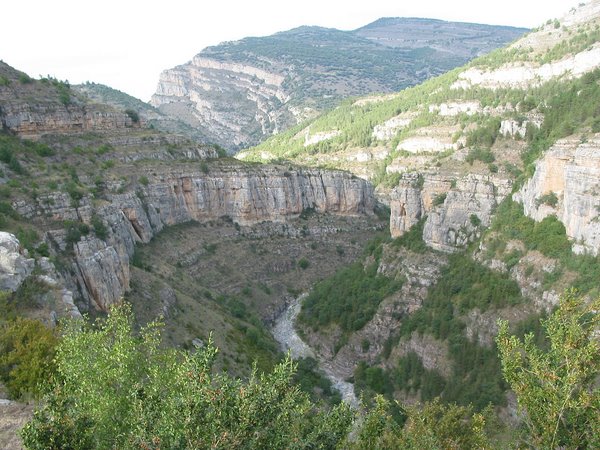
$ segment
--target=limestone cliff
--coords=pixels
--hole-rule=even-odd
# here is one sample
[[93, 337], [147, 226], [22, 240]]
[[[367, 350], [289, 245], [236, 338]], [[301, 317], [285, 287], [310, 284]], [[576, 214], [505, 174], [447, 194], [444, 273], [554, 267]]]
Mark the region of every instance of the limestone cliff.
[[577, 253], [589, 253], [597, 256], [600, 250], [600, 134], [595, 134], [585, 139], [573, 137], [558, 141], [537, 163], [534, 175], [513, 198], [523, 204], [525, 214], [539, 222], [548, 215], [555, 215], [565, 226], [568, 237], [573, 240], [573, 251]]
[[28, 257], [27, 252], [21, 247], [17, 238], [12, 234], [5, 232], [0, 232], [0, 290], [6, 290], [15, 291], [32, 272], [34, 268], [34, 260]]
[[[283, 221], [309, 210], [349, 216], [372, 213], [375, 203], [373, 189], [369, 183], [344, 172], [286, 168], [274, 166], [254, 167], [234, 162], [212, 163], [206, 173], [180, 164], [162, 171], [148, 174], [148, 183], [128, 192], [111, 194], [106, 205], [95, 207], [85, 197], [76, 208], [61, 194], [56, 194], [50, 202], [47, 197], [31, 202], [14, 203], [15, 208], [23, 218], [49, 217], [56, 221], [73, 220], [90, 223], [92, 215], [99, 216], [109, 231], [106, 242], [93, 237], [85, 237], [74, 245], [74, 269], [79, 292], [97, 308], [104, 309], [121, 298], [129, 287], [129, 260], [135, 250], [135, 242], [149, 242], [163, 227], [193, 220], [204, 221], [226, 216], [238, 223], [246, 225], [266, 221]], [[47, 232], [48, 239], [58, 248], [68, 249], [63, 229]]]
[[510, 192], [511, 184], [510, 180], [489, 176], [470, 174], [456, 180], [450, 177], [434, 174], [415, 174], [409, 173], [403, 175], [398, 186], [392, 191], [390, 206], [391, 210], [390, 225], [390, 232], [393, 237], [401, 236], [420, 220], [426, 217], [423, 233], [423, 239], [432, 249], [450, 252], [462, 247], [478, 238], [482, 229], [489, 226], [492, 214], [495, 208]]

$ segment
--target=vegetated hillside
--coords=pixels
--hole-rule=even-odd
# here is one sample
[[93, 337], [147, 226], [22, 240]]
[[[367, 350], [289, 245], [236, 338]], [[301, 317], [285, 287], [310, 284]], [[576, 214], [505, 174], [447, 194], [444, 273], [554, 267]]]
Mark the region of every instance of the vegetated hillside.
[[87, 96], [91, 101], [103, 104], [108, 104], [118, 109], [136, 113], [145, 123], [149, 127], [168, 133], [178, 134], [187, 136], [201, 143], [209, 142], [207, 138], [198, 130], [191, 127], [178, 119], [165, 115], [158, 110], [147, 103], [142, 101], [123, 92], [112, 88], [108, 86], [92, 82], [88, 82], [81, 85], [76, 85], [71, 88]]
[[[341, 375], [354, 379], [358, 388], [412, 401], [440, 396], [444, 400], [483, 407], [488, 403], [515, 409], [501, 375], [494, 342], [497, 318], [507, 318], [516, 332], [536, 329], [538, 318], [554, 308], [562, 291], [573, 285], [586, 295], [597, 296], [600, 195], [598, 155], [600, 148], [600, 33], [600, 2], [595, 0], [541, 26], [512, 45], [434, 79], [396, 94], [348, 100], [332, 111], [297, 126], [236, 157], [254, 161], [290, 161], [311, 166], [344, 168], [375, 183], [380, 200], [389, 202], [391, 239], [362, 261], [366, 282], [354, 290], [355, 270], [346, 269], [315, 287], [300, 316], [301, 328], [308, 339]], [[376, 303], [360, 301], [378, 276], [403, 282], [401, 289], [367, 297]], [[331, 283], [351, 289], [342, 299], [330, 293]], [[356, 300], [362, 308], [349, 308]]]
[[233, 150], [253, 145], [319, 112], [338, 104], [343, 98], [375, 92], [393, 92], [449, 70], [476, 56], [510, 42], [526, 30], [517, 28], [445, 22], [425, 19], [383, 19], [356, 31], [348, 31], [306, 26], [264, 37], [251, 37], [206, 48], [187, 63], [163, 72], [151, 103], [161, 111], [185, 122], [207, 135], [211, 141]]

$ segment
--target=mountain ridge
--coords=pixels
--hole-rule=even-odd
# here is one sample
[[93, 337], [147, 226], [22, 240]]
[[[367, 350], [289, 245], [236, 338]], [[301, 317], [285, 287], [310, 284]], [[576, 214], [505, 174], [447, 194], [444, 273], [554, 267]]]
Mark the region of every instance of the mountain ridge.
[[[490, 50], [515, 38], [525, 29], [479, 25], [475, 27], [444, 22], [446, 29], [425, 32], [430, 42], [423, 41], [422, 45], [388, 46], [362, 35], [360, 30], [344, 31], [331, 28], [304, 26], [263, 37], [250, 37], [209, 47], [197, 54], [189, 62], [163, 72], [150, 103], [163, 112], [178, 118], [203, 132], [209, 139], [226, 148], [235, 151], [281, 131], [323, 110], [337, 105], [342, 98], [374, 92], [393, 92], [461, 64], [479, 52]], [[453, 28], [463, 29], [463, 37], [458, 36]], [[412, 33], [410, 29], [405, 31], [406, 37]], [[455, 53], [460, 47], [466, 50]], [[233, 101], [237, 107], [231, 108]]]

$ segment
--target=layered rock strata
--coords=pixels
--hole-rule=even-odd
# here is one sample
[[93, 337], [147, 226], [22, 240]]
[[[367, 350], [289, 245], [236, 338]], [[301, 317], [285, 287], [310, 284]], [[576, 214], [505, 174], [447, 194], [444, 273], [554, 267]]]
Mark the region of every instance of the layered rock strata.
[[600, 134], [596, 134], [586, 139], [570, 138], [560, 140], [538, 160], [534, 174], [513, 198], [523, 204], [525, 214], [539, 222], [549, 215], [554, 215], [565, 225], [567, 236], [574, 241], [573, 248], [574, 253], [588, 253], [596, 256], [600, 250]]
[[[21, 202], [14, 205], [18, 212], [25, 218], [42, 216], [57, 220], [78, 220], [89, 224], [93, 213], [100, 217], [109, 231], [106, 242], [91, 236], [85, 237], [74, 246], [74, 269], [80, 294], [95, 307], [104, 310], [120, 299], [129, 287], [129, 258], [134, 254], [136, 242], [146, 243], [165, 227], [193, 220], [204, 221], [227, 216], [239, 224], [248, 225], [265, 221], [279, 222], [299, 215], [305, 210], [344, 215], [372, 214], [375, 203], [373, 188], [369, 183], [344, 172], [309, 169], [287, 170], [273, 166], [251, 167], [233, 163], [211, 165], [209, 173], [191, 170], [189, 166], [155, 175], [149, 174], [147, 186], [138, 186], [137, 190], [108, 196], [106, 205], [94, 208], [87, 197], [77, 207], [71, 206], [64, 194], [58, 194], [52, 202], [41, 199], [35, 204]], [[64, 230], [47, 232], [48, 239], [59, 248], [66, 248]]]
[[471, 174], [456, 180], [451, 177], [435, 174], [420, 174], [408, 173], [403, 175], [398, 186], [392, 191], [390, 206], [391, 211], [390, 224], [390, 232], [393, 237], [401, 236], [420, 220], [426, 217], [423, 233], [423, 239], [428, 246], [436, 250], [451, 252], [463, 247], [477, 238], [483, 228], [489, 226], [493, 210], [511, 191], [511, 181], [489, 176]]

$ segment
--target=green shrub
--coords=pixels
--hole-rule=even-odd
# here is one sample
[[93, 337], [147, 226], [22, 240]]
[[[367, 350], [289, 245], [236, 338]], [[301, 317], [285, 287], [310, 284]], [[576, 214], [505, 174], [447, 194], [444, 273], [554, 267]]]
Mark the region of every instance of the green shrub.
[[5, 385], [12, 398], [18, 399], [27, 395], [39, 398], [55, 369], [53, 360], [58, 342], [56, 331], [48, 328], [40, 322], [36, 320], [21, 318], [17, 318], [0, 326], [0, 379]]
[[66, 237], [66, 243], [70, 246], [74, 245], [80, 240], [82, 236], [89, 234], [89, 227], [85, 224], [81, 222], [73, 221], [65, 221], [64, 225], [67, 232]]
[[308, 268], [310, 264], [308, 260], [305, 258], [301, 258], [298, 262], [298, 266], [302, 269], [304, 270]]
[[21, 84], [29, 84], [33, 83], [34, 80], [26, 74], [24, 73], [20, 73], [18, 79]]
[[[466, 144], [469, 147], [479, 147], [485, 149], [490, 149], [498, 137], [500, 126], [500, 118], [491, 118], [486, 120], [486, 122], [471, 132], [467, 135]], [[486, 162], [494, 162], [493, 161], [483, 161]]]
[[438, 206], [444, 204], [447, 194], [448, 193], [441, 193], [437, 195], [436, 195], [433, 200], [432, 202], [432, 206]]
[[491, 151], [491, 150], [484, 148], [476, 147], [472, 147], [469, 151], [465, 159], [471, 165], [477, 160], [487, 164], [493, 163], [495, 161], [495, 157]]
[[78, 207], [80, 200], [84, 197], [84, 192], [77, 183], [76, 181], [70, 180], [65, 184], [64, 188], [71, 198], [74, 204]]
[[126, 109], [125, 112], [126, 115], [131, 119], [133, 123], [139, 123], [140, 121], [139, 113], [131, 109]]
[[536, 199], [536, 205], [539, 206], [542, 204], [545, 204], [552, 207], [556, 207], [558, 203], [558, 198], [555, 192], [549, 192]]
[[428, 249], [428, 248], [423, 240], [423, 231], [426, 220], [426, 217], [421, 219], [400, 237], [394, 239], [393, 244], [396, 247], [401, 246], [416, 253], [425, 253]]
[[95, 235], [100, 239], [105, 240], [108, 236], [108, 230], [106, 226], [102, 220], [98, 215], [94, 214], [91, 218], [91, 224], [94, 230]]

